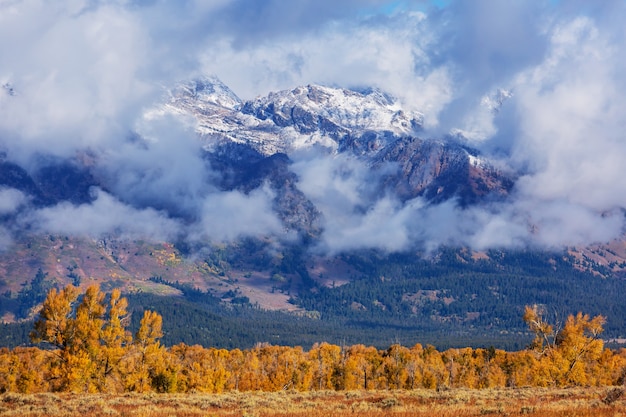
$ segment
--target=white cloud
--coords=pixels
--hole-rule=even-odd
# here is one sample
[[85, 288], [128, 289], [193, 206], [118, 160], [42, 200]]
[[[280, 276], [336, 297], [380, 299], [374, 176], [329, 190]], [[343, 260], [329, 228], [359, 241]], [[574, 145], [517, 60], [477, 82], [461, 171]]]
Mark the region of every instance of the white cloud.
[[19, 208], [28, 202], [28, 198], [25, 194], [18, 190], [12, 188], [8, 188], [0, 187], [0, 215], [4, 215], [11, 214], [15, 213]]
[[376, 86], [400, 98], [408, 108], [424, 111], [427, 125], [436, 125], [438, 112], [451, 100], [451, 81], [446, 68], [442, 66], [432, 66], [424, 49], [432, 40], [425, 23], [425, 16], [420, 13], [398, 14], [384, 21], [334, 22], [313, 33], [303, 35], [296, 39], [289, 37], [254, 44], [244, 48], [235, 48], [228, 39], [222, 39], [207, 48], [203, 59], [205, 72], [215, 73], [234, 89], [236, 93], [246, 100], [276, 90], [313, 83], [351, 87]]
[[261, 237], [271, 235], [284, 236], [282, 223], [272, 210], [272, 202], [273, 194], [268, 187], [262, 187], [247, 194], [235, 191], [211, 194], [204, 201], [200, 220], [197, 225], [193, 225], [193, 229], [190, 234], [190, 240], [221, 242], [230, 242], [243, 237]]
[[45, 150], [50, 153], [64, 155], [79, 147], [101, 145], [124, 133], [133, 117], [137, 115], [138, 102], [150, 90], [142, 78], [141, 70], [145, 68], [148, 39], [133, 14], [118, 4], [105, 5], [92, 9], [83, 9], [83, 2], [69, 2], [52, 3], [44, 1], [27, 0], [0, 6], [0, 16], [5, 16], [0, 27], [0, 47], [3, 56], [0, 60], [0, 77], [13, 85], [17, 95], [3, 101], [3, 110], [0, 114], [0, 127], [15, 134], [20, 141], [10, 145], [26, 152]]
[[69, 203], [62, 203], [55, 206], [35, 210], [24, 215], [20, 220], [21, 224], [28, 225], [37, 232], [69, 235], [88, 236], [99, 238], [111, 235], [122, 238], [146, 238], [158, 241], [165, 241], [175, 239], [181, 228], [177, 221], [168, 218], [165, 214], [150, 208], [144, 209], [134, 209], [124, 204], [106, 192], [96, 189], [94, 191], [96, 199], [92, 203], [75, 206]]

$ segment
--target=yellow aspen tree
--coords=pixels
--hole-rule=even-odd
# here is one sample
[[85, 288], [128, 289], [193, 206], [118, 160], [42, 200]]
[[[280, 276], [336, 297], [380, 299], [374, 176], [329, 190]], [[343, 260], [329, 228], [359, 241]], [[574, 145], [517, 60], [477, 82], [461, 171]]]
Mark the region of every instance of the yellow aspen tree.
[[17, 392], [17, 382], [19, 377], [20, 367], [20, 359], [15, 352], [10, 350], [7, 348], [0, 348], [0, 392]]
[[624, 384], [624, 372], [626, 369], [626, 359], [610, 349], [604, 349], [601, 354], [596, 363], [588, 368], [589, 385], [605, 386], [620, 385]]
[[140, 323], [140, 327], [135, 336], [133, 343], [124, 359], [123, 368], [125, 389], [140, 392], [147, 392], [152, 390], [163, 391], [176, 390], [171, 384], [172, 380], [167, 371], [168, 360], [165, 349], [160, 343], [159, 339], [163, 336], [162, 329], [162, 317], [156, 312], [145, 310]]
[[98, 360], [100, 379], [100, 384], [103, 391], [110, 392], [118, 392], [123, 390], [123, 386], [119, 370], [121, 360], [126, 352], [126, 348], [132, 339], [130, 332], [125, 328], [128, 320], [127, 311], [128, 303], [125, 297], [121, 297], [120, 289], [114, 289], [111, 294], [107, 316], [107, 320], [101, 332], [102, 347]]
[[101, 339], [106, 307], [104, 303], [104, 296], [97, 285], [89, 286], [78, 304], [79, 290], [71, 285], [59, 291], [52, 289], [43, 304], [31, 336], [32, 342], [45, 342], [55, 347], [53, 364], [54, 368], [51, 372], [51, 379], [58, 381], [54, 389], [59, 390], [81, 392], [95, 392], [102, 389], [98, 359], [101, 354]]
[[593, 367], [602, 354], [603, 346], [603, 341], [598, 337], [603, 331], [603, 326], [607, 320], [602, 316], [597, 316], [593, 318], [586, 314], [579, 312], [576, 316], [572, 315], [568, 316], [562, 331], [558, 333], [557, 342], [558, 351], [561, 355], [564, 367], [562, 375], [561, 385], [584, 385], [588, 384], [588, 368]]
[[180, 370], [177, 380], [177, 390], [180, 392], [190, 392], [195, 393], [200, 392], [201, 380], [197, 374], [197, 372], [200, 368], [199, 364], [196, 366], [198, 359], [195, 352], [202, 347], [197, 345], [189, 346], [183, 343], [181, 343], [171, 347], [169, 352], [172, 362], [175, 362]]
[[61, 290], [52, 289], [44, 301], [37, 320], [34, 325], [34, 329], [31, 333], [31, 340], [35, 343], [45, 342], [56, 348], [51, 358], [52, 366], [50, 378], [54, 382], [53, 391], [62, 391], [71, 389], [74, 363], [73, 356], [76, 350], [77, 341], [74, 314], [79, 292], [77, 288], [70, 285]]
[[490, 360], [489, 371], [487, 376], [487, 380], [486, 387], [507, 387], [507, 376], [505, 372], [504, 365], [506, 362], [508, 353], [506, 351], [499, 349], [495, 349], [493, 357], [492, 356]]
[[320, 344], [315, 344], [310, 351], [308, 355], [313, 367], [314, 375], [314, 389], [318, 390], [331, 389], [335, 389], [335, 383], [334, 378], [336, 370], [336, 365], [340, 364], [341, 356], [341, 347], [336, 345], [332, 345], [325, 342]]
[[406, 388], [411, 389], [415, 389], [423, 386], [423, 376], [425, 365], [423, 357], [424, 351], [423, 346], [418, 343], [412, 347], [409, 351], [408, 361], [406, 365], [407, 379], [407, 384]]
[[285, 346], [263, 345], [259, 347], [257, 354], [262, 371], [261, 372], [263, 379], [262, 384], [260, 388], [265, 391], [276, 391], [290, 388], [293, 384], [293, 374], [294, 368], [297, 364], [290, 355], [293, 348]]
[[304, 352], [301, 348], [298, 351], [299, 360], [298, 358], [298, 377], [295, 388], [300, 391], [309, 391], [312, 389], [314, 378], [314, 368], [312, 363], [309, 357], [308, 352]]
[[523, 317], [524, 322], [528, 325], [530, 331], [534, 333], [535, 337], [532, 343], [531, 348], [540, 354], [543, 354], [553, 349], [556, 344], [556, 336], [558, 332], [554, 327], [545, 320], [542, 314], [541, 309], [537, 304], [532, 306], [525, 306]]
[[388, 348], [383, 357], [383, 363], [384, 371], [387, 382], [387, 387], [391, 389], [404, 389], [408, 378], [407, 365], [410, 356], [409, 349], [398, 344], [394, 344]]
[[281, 352], [279, 360], [281, 364], [283, 364], [285, 374], [287, 378], [286, 383], [282, 385], [282, 389], [290, 389], [303, 390], [303, 383], [306, 379], [306, 372], [308, 371], [307, 360], [301, 346], [297, 346], [295, 347], [285, 347]]
[[236, 391], [240, 391], [240, 383], [245, 365], [246, 365], [244, 353], [240, 349], [236, 348], [229, 351], [228, 368], [230, 375], [231, 375], [229, 385]]
[[203, 362], [207, 371], [208, 381], [211, 394], [212, 393], [222, 393], [226, 388], [230, 375], [227, 369], [228, 350], [222, 349], [211, 348], [209, 349], [204, 349], [203, 354], [204, 359]]
[[273, 383], [277, 390], [285, 390], [295, 388], [299, 380], [298, 369], [301, 357], [299, 347], [282, 346], [277, 348], [276, 357], [276, 370]]
[[478, 376], [478, 388], [483, 388], [506, 387], [507, 377], [503, 370], [506, 360], [506, 352], [504, 351], [493, 348], [487, 349], [476, 349], [474, 353], [476, 357], [476, 369]]
[[17, 380], [17, 388], [19, 392], [26, 393], [48, 392], [49, 388], [47, 381], [49, 364], [49, 357], [48, 353], [40, 349], [30, 347], [26, 348], [22, 347], [17, 347], [13, 352], [17, 358], [19, 363], [19, 376]]
[[216, 392], [215, 385], [215, 378], [216, 374], [215, 365], [215, 361], [212, 357], [212, 349], [206, 349], [199, 345], [188, 346], [184, 344], [179, 344], [170, 349], [169, 355], [172, 359], [168, 372], [177, 372], [176, 381], [176, 391], [183, 392], [193, 392], [212, 393]]
[[454, 372], [453, 385], [455, 387], [461, 387], [473, 389], [478, 387], [478, 383], [479, 379], [477, 369], [477, 357], [476, 353], [472, 348], [466, 347], [468, 348], [458, 349], [454, 350], [456, 354], [454, 357], [454, 363], [456, 366], [456, 371]]
[[277, 363], [278, 352], [277, 347], [266, 343], [260, 344], [255, 347], [256, 352], [259, 362], [258, 377], [259, 375], [259, 389], [263, 391], [275, 391], [279, 389], [276, 385]]
[[[374, 387], [372, 381], [374, 372], [373, 367], [379, 367], [382, 360], [378, 351], [375, 347], [367, 347], [361, 344], [351, 346], [347, 348], [347, 357], [345, 367], [345, 389], [370, 389]], [[372, 360], [372, 358], [377, 358], [378, 361]]]
[[70, 347], [71, 358], [68, 362], [68, 374], [71, 391], [88, 392], [97, 392], [103, 389], [103, 377], [98, 365], [98, 359], [101, 354], [101, 334], [104, 323], [104, 316], [106, 309], [104, 302], [105, 295], [96, 284], [88, 287], [81, 301], [76, 310], [76, 316], [73, 321], [74, 333], [74, 342]]
[[450, 373], [446, 367], [442, 353], [436, 350], [434, 346], [428, 344], [423, 351], [424, 366], [423, 383], [424, 388], [433, 389], [443, 387], [447, 387], [450, 385], [450, 381], [449, 377]]
[[250, 349], [245, 352], [246, 362], [246, 367], [241, 379], [242, 390], [259, 390], [262, 383], [262, 365], [261, 365], [258, 353], [258, 348], [255, 347], [254, 349]]
[[542, 386], [547, 386], [547, 383], [539, 384], [536, 382], [543, 377], [539, 373], [537, 356], [534, 352], [527, 350], [523, 350], [523, 351], [508, 353], [504, 368], [507, 375], [506, 387], [519, 387]]
[[34, 329], [31, 333], [31, 340], [35, 343], [46, 342], [61, 350], [69, 350], [74, 341], [74, 329], [72, 316], [79, 292], [75, 287], [70, 285], [59, 291], [53, 288], [44, 301], [37, 320], [34, 325]]

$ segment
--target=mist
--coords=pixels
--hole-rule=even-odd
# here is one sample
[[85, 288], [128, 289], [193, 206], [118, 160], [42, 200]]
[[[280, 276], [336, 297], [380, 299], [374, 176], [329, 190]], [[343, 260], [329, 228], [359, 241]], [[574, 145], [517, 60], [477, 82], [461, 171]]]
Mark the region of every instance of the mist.
[[[278, 90], [314, 83], [348, 88], [377, 87], [397, 97], [405, 108], [424, 114], [423, 138], [441, 139], [453, 133], [505, 171], [516, 173], [516, 184], [506, 199], [463, 208], [455, 199], [434, 206], [420, 197], [404, 202], [379, 187], [383, 174], [355, 157], [312, 153], [290, 155], [299, 190], [320, 212], [322, 232], [312, 250], [326, 255], [370, 247], [390, 252], [420, 248], [429, 251], [444, 245], [468, 246], [475, 249], [540, 247], [548, 248], [604, 242], [623, 236], [626, 193], [622, 164], [626, 157], [626, 32], [623, 28], [626, 5], [618, 0], [591, 4], [579, 1], [451, 1], [443, 7], [427, 1], [303, 1], [284, 4], [238, 0], [164, 2], [111, 0], [52, 3], [41, 0], [13, 0], [0, 2], [0, 149], [7, 160], [36, 173], [43, 154], [73, 160], [89, 154], [89, 168], [105, 187], [92, 189], [91, 202], [37, 207], [25, 193], [9, 187], [0, 189], [0, 249], [8, 248], [18, 230], [46, 233], [187, 241], [196, 244], [233, 241], [243, 237], [273, 236], [280, 241], [293, 242], [294, 232], [286, 229], [275, 209], [276, 193], [267, 183], [251, 191], [220, 188], [220, 176], [211, 166], [191, 120], [155, 112], [176, 82], [214, 73], [245, 101]], [[507, 100], [497, 101], [498, 92], [506, 91]]]

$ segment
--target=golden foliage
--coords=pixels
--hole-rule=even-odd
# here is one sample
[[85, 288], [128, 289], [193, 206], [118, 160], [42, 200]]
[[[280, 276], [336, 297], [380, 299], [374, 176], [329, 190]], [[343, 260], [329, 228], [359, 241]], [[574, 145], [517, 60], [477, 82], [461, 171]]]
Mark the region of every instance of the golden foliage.
[[0, 392], [23, 392], [67, 391], [80, 393], [155, 392], [167, 393], [185, 392], [221, 394], [232, 391], [314, 391], [367, 390], [474, 389], [517, 387], [603, 386], [623, 384], [626, 376], [626, 350], [616, 352], [605, 348], [599, 338], [605, 321], [601, 315], [593, 318], [581, 313], [569, 316], [560, 330], [545, 321], [536, 307], [526, 307], [524, 319], [536, 336], [530, 349], [517, 352], [508, 352], [496, 349], [449, 349], [441, 353], [432, 346], [416, 345], [410, 348], [395, 344], [384, 350], [362, 345], [340, 346], [327, 343], [316, 344], [307, 352], [301, 348], [260, 344], [249, 350], [228, 350], [181, 344], [166, 349], [159, 341], [162, 335], [162, 317], [154, 311], [145, 311], [134, 339], [126, 329], [127, 302], [116, 289], [108, 298], [95, 286], [89, 287], [81, 298], [77, 289], [70, 286], [60, 291], [52, 290], [45, 301], [33, 333], [33, 340], [47, 342], [53, 349], [21, 348], [0, 350]]

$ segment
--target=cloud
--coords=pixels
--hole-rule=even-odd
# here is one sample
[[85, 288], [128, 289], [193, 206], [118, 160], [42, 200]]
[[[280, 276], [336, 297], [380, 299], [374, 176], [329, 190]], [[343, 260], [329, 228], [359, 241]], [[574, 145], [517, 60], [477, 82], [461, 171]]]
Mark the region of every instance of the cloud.
[[12, 188], [0, 187], [0, 216], [13, 214], [16, 213], [19, 208], [24, 205], [28, 202], [28, 198], [25, 194], [18, 190]]
[[626, 199], [622, 176], [621, 160], [626, 154], [626, 142], [623, 131], [626, 126], [626, 107], [623, 101], [626, 90], [622, 74], [626, 63], [623, 43], [616, 44], [598, 27], [598, 23], [588, 18], [577, 18], [556, 28], [552, 37], [550, 54], [542, 64], [519, 75], [516, 84], [518, 98], [515, 102], [520, 119], [517, 132], [519, 136], [512, 157], [521, 165], [529, 165], [531, 173], [519, 183], [521, 192], [545, 198], [565, 198], [574, 203], [598, 210], [608, 210], [617, 206], [625, 207]]
[[2, 225], [0, 225], [0, 251], [3, 251], [7, 249], [12, 245], [13, 241], [12, 234], [7, 228]]
[[216, 26], [216, 32], [233, 38], [234, 44], [243, 47], [254, 46], [261, 42], [278, 38], [291, 37], [318, 30], [327, 23], [352, 17], [356, 14], [376, 9], [376, 7], [390, 2], [382, 0], [347, 0], [340, 2], [325, 0], [302, 0], [288, 3], [278, 0], [271, 0], [260, 2], [253, 0], [235, 0], [224, 4], [216, 13], [213, 22]]
[[105, 237], [112, 234], [117, 237], [130, 239], [139, 238], [145, 238], [157, 241], [170, 241], [177, 238], [180, 226], [176, 220], [168, 218], [166, 214], [150, 208], [142, 209], [134, 209], [122, 203], [114, 197], [99, 189], [94, 189], [95, 199], [91, 204], [74, 205], [67, 203], [62, 203], [54, 206], [31, 211], [24, 214], [19, 220], [20, 224], [27, 226], [32, 232], [98, 237]]
[[[25, 194], [18, 190], [12, 188], [0, 187], [0, 217], [11, 216], [19, 213], [20, 209], [27, 205], [30, 199]], [[13, 234], [10, 229], [1, 224], [0, 225], [0, 251], [3, 251], [10, 247], [13, 242]]]
[[400, 98], [407, 108], [420, 110], [426, 114], [426, 125], [436, 125], [438, 113], [450, 100], [451, 82], [447, 67], [433, 65], [425, 50], [434, 40], [429, 32], [423, 12], [400, 13], [380, 20], [364, 19], [330, 22], [317, 32], [307, 32], [295, 39], [287, 37], [238, 48], [227, 38], [222, 38], [207, 49], [203, 56], [205, 71], [215, 73], [234, 89], [236, 93], [246, 100], [273, 90], [289, 89], [295, 86], [314, 83], [347, 87], [378, 87]]
[[380, 172], [371, 172], [367, 164], [357, 158], [344, 155], [332, 156], [313, 153], [298, 154], [292, 168], [299, 178], [298, 188], [311, 200], [322, 215], [322, 224], [324, 229], [321, 242], [317, 248], [319, 252], [335, 253], [350, 249], [377, 248], [389, 251], [402, 250], [410, 244], [407, 227], [407, 220], [400, 203], [389, 197], [378, 198]]
[[0, 7], [0, 48], [2, 55], [0, 62], [0, 79], [14, 86], [15, 96], [2, 98], [3, 110], [0, 114], [0, 129], [14, 134], [18, 140], [8, 144], [14, 155], [32, 153], [35, 149], [57, 155], [68, 155], [77, 148], [101, 145], [123, 134], [139, 111], [139, 102], [151, 89], [140, 76], [146, 60], [145, 51], [149, 45], [147, 35], [137, 23], [137, 19], [125, 8], [116, 4], [105, 4], [93, 10], [83, 11], [83, 2], [52, 3], [34, 0], [4, 2]]
[[170, 115], [150, 114], [138, 121], [134, 129], [137, 135], [102, 153], [98, 168], [100, 177], [104, 178], [111, 190], [125, 202], [140, 207], [153, 207], [167, 211], [172, 215], [193, 219], [198, 217], [205, 196], [216, 188], [212, 184], [214, 176], [207, 162], [203, 160], [202, 146], [191, 126], [183, 121]]
[[272, 209], [273, 193], [265, 186], [246, 194], [236, 191], [211, 194], [205, 198], [200, 221], [192, 229], [188, 240], [195, 241], [230, 242], [243, 237], [253, 237], [273, 235], [280, 237], [288, 237], [281, 222]]

